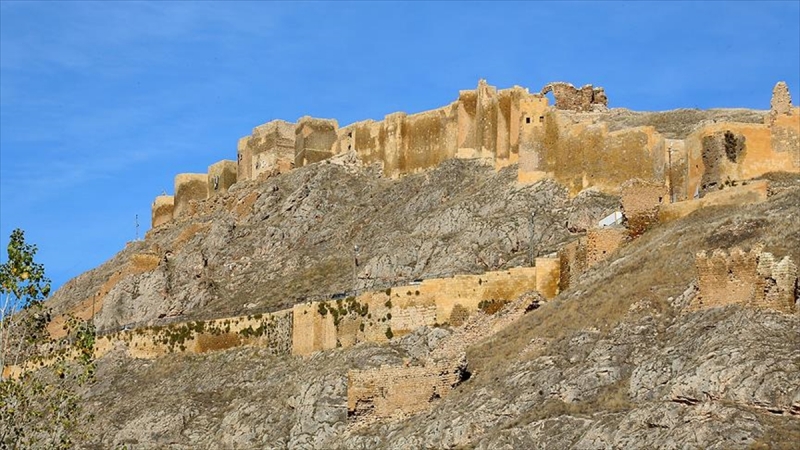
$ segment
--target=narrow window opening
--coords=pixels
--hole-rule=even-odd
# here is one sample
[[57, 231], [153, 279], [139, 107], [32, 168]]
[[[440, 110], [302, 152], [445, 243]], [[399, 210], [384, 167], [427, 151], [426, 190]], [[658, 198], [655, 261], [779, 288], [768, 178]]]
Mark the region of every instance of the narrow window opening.
[[526, 120], [526, 124], [530, 124], [531, 123], [531, 119], [530, 117], [526, 117], [525, 120]]
[[539, 122], [542, 123], [544, 123], [544, 116], [540, 116], [539, 118]]

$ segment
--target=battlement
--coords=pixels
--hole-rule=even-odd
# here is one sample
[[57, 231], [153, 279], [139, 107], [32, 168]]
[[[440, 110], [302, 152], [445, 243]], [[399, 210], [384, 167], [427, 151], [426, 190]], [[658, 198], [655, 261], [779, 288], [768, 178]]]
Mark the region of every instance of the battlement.
[[763, 251], [763, 246], [757, 246], [748, 251], [735, 247], [729, 250], [717, 249], [710, 254], [705, 251], [697, 252], [695, 261], [698, 278], [699, 293], [690, 304], [688, 310], [694, 310], [736, 304], [751, 307], [771, 309], [790, 314], [796, 310], [798, 273], [797, 266], [788, 255], [779, 260], [773, 254]]

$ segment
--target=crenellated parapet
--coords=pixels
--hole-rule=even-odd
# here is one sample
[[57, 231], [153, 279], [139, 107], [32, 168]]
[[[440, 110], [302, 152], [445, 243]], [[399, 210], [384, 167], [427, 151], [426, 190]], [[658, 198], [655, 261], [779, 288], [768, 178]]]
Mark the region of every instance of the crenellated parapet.
[[771, 309], [786, 313], [796, 312], [798, 274], [796, 265], [788, 255], [779, 259], [772, 254], [763, 251], [763, 246], [759, 245], [748, 251], [735, 247], [729, 250], [717, 249], [711, 252], [703, 251], [696, 254], [695, 261], [698, 279], [699, 293], [689, 306], [689, 310], [695, 310], [737, 304], [744, 306]]

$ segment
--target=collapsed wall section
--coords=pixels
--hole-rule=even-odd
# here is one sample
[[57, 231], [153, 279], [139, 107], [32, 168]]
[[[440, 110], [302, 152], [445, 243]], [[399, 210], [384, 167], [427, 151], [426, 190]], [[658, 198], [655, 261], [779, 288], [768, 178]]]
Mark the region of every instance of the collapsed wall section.
[[797, 266], [788, 255], [780, 260], [770, 253], [762, 251], [763, 246], [756, 246], [748, 252], [738, 248], [733, 248], [729, 251], [717, 249], [710, 253], [704, 251], [697, 253], [695, 261], [698, 279], [699, 293], [688, 306], [689, 311], [735, 304], [751, 307], [772, 309], [785, 313], [795, 312], [797, 297]]
[[638, 179], [632, 179], [622, 184], [620, 191], [620, 197], [622, 209], [631, 238], [641, 235], [650, 227], [658, 222], [658, 212], [662, 204], [668, 203], [668, 189], [665, 184], [649, 182]]
[[333, 145], [337, 138], [338, 122], [332, 119], [321, 119], [304, 116], [297, 123], [295, 131], [295, 167], [300, 167], [327, 159], [333, 156], [332, 149]]

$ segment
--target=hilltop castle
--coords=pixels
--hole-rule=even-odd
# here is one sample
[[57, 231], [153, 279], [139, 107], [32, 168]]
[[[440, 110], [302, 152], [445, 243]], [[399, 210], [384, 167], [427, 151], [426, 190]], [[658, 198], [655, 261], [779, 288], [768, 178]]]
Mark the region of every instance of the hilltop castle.
[[[477, 89], [460, 91], [457, 100], [445, 107], [410, 115], [400, 112], [387, 115], [383, 121], [366, 120], [340, 128], [336, 120], [303, 117], [295, 123], [277, 120], [256, 127], [251, 135], [239, 139], [237, 160], [224, 160], [211, 165], [206, 174], [180, 174], [176, 176], [174, 196], [158, 196], [152, 206], [152, 228], [192, 214], [192, 202], [216, 196], [238, 181], [262, 179], [349, 152], [354, 153], [363, 163], [380, 165], [385, 176], [396, 177], [434, 167], [449, 158], [482, 159], [499, 169], [517, 163], [519, 183], [533, 183], [548, 177], [566, 186], [573, 195], [590, 186], [616, 195], [625, 181], [639, 179], [664, 192], [656, 201], [668, 203], [697, 198], [724, 185], [754, 178], [771, 171], [800, 172], [800, 108], [793, 107], [787, 85], [781, 81], [774, 86], [770, 111], [762, 123], [714, 122], [702, 124], [684, 139], [667, 139], [651, 125], [611, 131], [601, 116], [607, 109], [607, 98], [603, 89], [587, 85], [580, 88], [561, 82], [548, 84], [537, 94], [519, 86], [500, 90], [480, 80]], [[548, 105], [547, 93], [552, 93], [555, 105]]]

